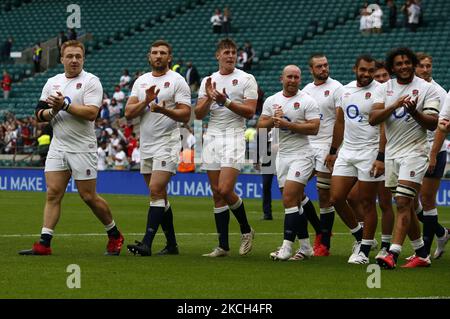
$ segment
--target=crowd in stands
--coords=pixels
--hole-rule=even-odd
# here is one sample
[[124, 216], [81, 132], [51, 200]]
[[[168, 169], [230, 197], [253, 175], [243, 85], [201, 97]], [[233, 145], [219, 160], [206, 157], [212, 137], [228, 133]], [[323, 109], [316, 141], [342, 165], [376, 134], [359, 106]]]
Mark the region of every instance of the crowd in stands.
[[[362, 34], [381, 33], [383, 28], [383, 12], [379, 4], [379, 0], [370, 5], [367, 1], [360, 10], [360, 30]], [[400, 9], [403, 15], [403, 26], [412, 32], [416, 32], [418, 27], [422, 24], [423, 11], [422, 9], [420, 0], [406, 0]], [[397, 27], [397, 6], [394, 0], [385, 0], [388, 8], [389, 20], [389, 28], [392, 29]]]

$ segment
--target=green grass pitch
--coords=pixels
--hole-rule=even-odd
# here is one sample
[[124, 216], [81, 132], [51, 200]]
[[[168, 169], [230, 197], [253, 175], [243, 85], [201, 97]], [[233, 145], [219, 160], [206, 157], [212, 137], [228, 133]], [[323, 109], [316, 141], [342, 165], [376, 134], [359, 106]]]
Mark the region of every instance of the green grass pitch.
[[[108, 257], [103, 255], [107, 240], [103, 227], [76, 194], [66, 194], [62, 205], [62, 216], [56, 230], [52, 244], [53, 256], [20, 256], [16, 253], [22, 249], [30, 248], [40, 232], [45, 193], [6, 192], [2, 191], [0, 195], [1, 209], [0, 238], [1, 242], [0, 257], [1, 265], [0, 288], [0, 298], [175, 298], [180, 299], [203, 298], [345, 298], [450, 297], [450, 251], [439, 260], [434, 260], [430, 269], [396, 269], [392, 271], [381, 270], [381, 288], [368, 289], [366, 282], [369, 275], [366, 265], [348, 265], [347, 260], [351, 251], [353, 238], [337, 216], [335, 222], [331, 256], [314, 258], [300, 262], [274, 262], [269, 259], [269, 253], [282, 243], [283, 210], [280, 201], [274, 201], [274, 221], [261, 221], [261, 200], [244, 200], [250, 223], [256, 231], [253, 251], [247, 256], [239, 256], [238, 251], [240, 237], [236, 220], [231, 215], [230, 230], [231, 257], [212, 259], [200, 256], [217, 246], [211, 198], [171, 197], [180, 256], [167, 256], [137, 257], [129, 255], [125, 247], [119, 257]], [[141, 239], [145, 227], [148, 198], [144, 196], [103, 195], [111, 207], [117, 224], [125, 236], [125, 245]], [[71, 274], [66, 271], [69, 264], [78, 264], [81, 270], [81, 289], [69, 289], [66, 284], [67, 277]], [[444, 226], [450, 226], [450, 208], [439, 208], [440, 220]], [[154, 243], [153, 252], [157, 252], [164, 246], [165, 240], [160, 229]], [[401, 258], [409, 256], [413, 252], [407, 240]], [[372, 252], [370, 260], [373, 264], [376, 252]], [[378, 242], [381, 235], [377, 232]]]

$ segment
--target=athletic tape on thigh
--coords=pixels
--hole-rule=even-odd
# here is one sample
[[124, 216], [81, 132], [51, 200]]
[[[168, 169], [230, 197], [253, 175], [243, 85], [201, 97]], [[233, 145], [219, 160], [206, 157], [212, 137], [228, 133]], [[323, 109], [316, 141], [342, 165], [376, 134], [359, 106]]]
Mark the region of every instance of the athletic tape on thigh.
[[395, 197], [396, 193], [396, 187], [389, 187], [389, 188], [391, 192], [393, 197]]
[[404, 197], [415, 198], [417, 191], [413, 188], [412, 187], [400, 184], [399, 183], [396, 189], [396, 193], [395, 196], [398, 197], [402, 196]]
[[317, 183], [316, 185], [318, 189], [330, 189], [331, 181], [331, 179], [329, 178], [317, 177]]

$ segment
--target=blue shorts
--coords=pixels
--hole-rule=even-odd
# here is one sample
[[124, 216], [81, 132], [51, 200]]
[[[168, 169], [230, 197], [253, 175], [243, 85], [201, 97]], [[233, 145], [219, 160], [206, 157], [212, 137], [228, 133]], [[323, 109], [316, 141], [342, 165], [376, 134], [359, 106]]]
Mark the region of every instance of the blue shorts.
[[427, 172], [425, 175], [426, 178], [435, 178], [440, 179], [443, 177], [446, 165], [447, 156], [447, 152], [445, 150], [438, 153], [436, 159], [436, 165], [434, 170], [431, 174]]

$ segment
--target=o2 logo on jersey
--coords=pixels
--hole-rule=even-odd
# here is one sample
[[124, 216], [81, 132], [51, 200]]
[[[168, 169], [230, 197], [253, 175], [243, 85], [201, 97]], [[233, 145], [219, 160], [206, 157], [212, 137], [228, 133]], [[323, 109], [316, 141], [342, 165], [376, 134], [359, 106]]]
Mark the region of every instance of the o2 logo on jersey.
[[396, 109], [392, 114], [393, 115], [395, 119], [400, 119], [405, 118], [406, 123], [407, 122], [412, 118], [410, 114], [409, 115], [404, 107], [403, 106], [401, 113], [398, 113], [396, 112], [400, 109]]
[[319, 113], [320, 117], [320, 121], [322, 121], [324, 116], [322, 113]]
[[359, 109], [357, 105], [352, 104], [352, 105], [347, 106], [346, 111], [348, 118], [353, 120], [357, 119], [357, 122], [362, 122], [364, 116], [360, 115]]

